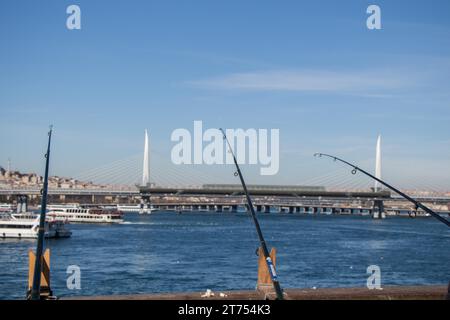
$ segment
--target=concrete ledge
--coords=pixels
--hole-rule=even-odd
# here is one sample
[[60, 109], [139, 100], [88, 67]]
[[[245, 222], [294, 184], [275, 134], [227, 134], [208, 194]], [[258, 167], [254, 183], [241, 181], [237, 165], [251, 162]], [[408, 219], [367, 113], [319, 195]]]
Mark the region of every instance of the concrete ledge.
[[[286, 300], [445, 300], [449, 291], [446, 285], [442, 286], [398, 286], [386, 287], [381, 290], [369, 290], [366, 288], [339, 288], [309, 289], [284, 289]], [[256, 300], [273, 299], [274, 295], [270, 293], [266, 295], [265, 293], [253, 290], [243, 291], [232, 291], [214, 292], [214, 296], [207, 297], [202, 297], [203, 293], [178, 293], [156, 294], [118, 295], [104, 296], [78, 297], [64, 297], [63, 300]], [[220, 293], [224, 294], [221, 297]]]

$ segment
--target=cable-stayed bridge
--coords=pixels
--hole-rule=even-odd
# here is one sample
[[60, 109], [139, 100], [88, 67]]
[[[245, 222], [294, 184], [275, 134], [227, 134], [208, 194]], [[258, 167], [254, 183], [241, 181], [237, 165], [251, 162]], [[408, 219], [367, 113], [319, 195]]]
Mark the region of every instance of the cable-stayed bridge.
[[[140, 153], [82, 172], [75, 174], [75, 178], [82, 181], [91, 181], [96, 184], [106, 185], [109, 190], [136, 190], [136, 185], [145, 185], [149, 183], [160, 188], [179, 189], [201, 188], [205, 185], [220, 184], [239, 184], [239, 180], [234, 174], [235, 170], [234, 165], [176, 165], [172, 163], [169, 152], [163, 153], [149, 148], [150, 139], [145, 134], [144, 154]], [[290, 168], [288, 173], [282, 172], [278, 175], [264, 178], [257, 173], [257, 166], [242, 165], [246, 179], [250, 184], [277, 185], [284, 185], [288, 181], [287, 185], [310, 186], [317, 186], [324, 187], [329, 191], [367, 191], [380, 190], [382, 186], [362, 175], [352, 175], [347, 168], [333, 163], [329, 166], [321, 164], [319, 169], [311, 170], [306, 163], [293, 163]], [[429, 194], [440, 194], [446, 189], [446, 185], [426, 178], [409, 175], [402, 177], [402, 181], [398, 182], [390, 176], [388, 180], [395, 185], [399, 185], [409, 192], [419, 196], [420, 191], [427, 190]], [[381, 137], [376, 140], [375, 157], [366, 161], [367, 167], [374, 165], [374, 173], [380, 179], [382, 174]], [[312, 155], [310, 164], [314, 161]]]
[[[49, 190], [51, 202], [64, 203], [75, 202], [89, 204], [142, 203], [157, 209], [172, 210], [205, 210], [226, 211], [228, 207], [233, 212], [244, 206], [242, 188], [238, 185], [232, 166], [215, 166], [173, 165], [167, 157], [153, 150], [150, 162], [149, 136], [145, 130], [144, 154], [139, 154], [123, 159], [77, 174], [76, 179], [82, 181], [90, 181], [100, 186], [96, 188], [54, 188]], [[390, 210], [398, 212], [405, 211], [409, 214], [418, 214], [417, 210], [402, 200], [361, 175], [352, 175], [347, 168], [335, 167], [331, 171], [302, 180], [302, 185], [273, 185], [257, 184], [249, 185], [249, 190], [255, 199], [254, 202], [259, 212], [322, 213], [340, 213], [347, 212], [361, 214], [383, 213]], [[36, 187], [27, 189], [0, 189], [0, 197], [9, 202], [16, 197], [18, 202], [31, 200], [36, 202], [40, 195], [40, 189]], [[419, 197], [438, 211], [448, 211], [449, 197], [433, 197], [428, 195]], [[375, 163], [375, 176], [381, 179], [381, 137], [377, 137]], [[428, 190], [437, 191], [439, 187], [428, 186]], [[386, 203], [389, 209], [384, 209]]]

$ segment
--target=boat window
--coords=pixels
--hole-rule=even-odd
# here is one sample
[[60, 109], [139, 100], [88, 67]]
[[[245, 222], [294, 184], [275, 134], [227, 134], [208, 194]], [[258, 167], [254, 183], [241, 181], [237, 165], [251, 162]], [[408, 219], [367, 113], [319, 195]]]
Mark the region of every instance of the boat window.
[[0, 225], [0, 228], [3, 229], [28, 229], [32, 227], [32, 225]]

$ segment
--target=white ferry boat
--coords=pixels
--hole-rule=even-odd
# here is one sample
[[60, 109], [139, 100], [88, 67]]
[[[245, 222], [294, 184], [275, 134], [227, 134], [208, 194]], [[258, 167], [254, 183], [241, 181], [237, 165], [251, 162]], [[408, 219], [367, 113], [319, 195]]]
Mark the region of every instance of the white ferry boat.
[[[79, 204], [75, 203], [70, 203], [66, 204], [50, 204], [46, 206], [47, 210], [50, 211], [56, 209], [63, 209], [70, 208], [74, 209], [75, 208], [79, 208], [80, 206]], [[38, 208], [40, 209], [41, 206], [39, 204]]]
[[117, 209], [120, 211], [125, 212], [139, 212], [141, 208], [140, 205], [117, 205]]
[[[24, 214], [17, 214], [3, 215], [0, 219], [0, 238], [38, 238], [39, 220], [40, 215], [26, 213]], [[72, 232], [65, 228], [65, 222], [51, 219], [46, 219], [45, 228], [45, 238], [66, 238], [71, 236]]]
[[139, 204], [137, 205], [117, 205], [117, 209], [122, 212], [137, 212], [141, 214], [151, 214], [152, 211], [154, 211], [153, 207], [149, 205]]
[[47, 216], [48, 216], [60, 221], [65, 221], [73, 223], [123, 223], [123, 215], [121, 212], [114, 209], [94, 208], [72, 207], [64, 207], [56, 208], [54, 207], [48, 211]]

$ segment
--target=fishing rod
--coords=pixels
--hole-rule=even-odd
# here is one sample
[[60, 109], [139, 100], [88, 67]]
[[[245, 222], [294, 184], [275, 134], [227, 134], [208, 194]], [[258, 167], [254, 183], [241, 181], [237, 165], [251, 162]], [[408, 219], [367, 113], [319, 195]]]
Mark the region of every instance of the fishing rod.
[[263, 253], [269, 272], [276, 294], [278, 300], [283, 300], [283, 292], [279, 283], [275, 267], [270, 256], [266, 243], [264, 238], [258, 221], [256, 215], [252, 201], [242, 174], [235, 155], [228, 139], [223, 129], [221, 127], [220, 130], [222, 132], [224, 140], [226, 140], [229, 151], [233, 158], [237, 171], [234, 176], [239, 176], [241, 183], [245, 193], [248, 205], [253, 221], [255, 225], [258, 236]]
[[51, 140], [53, 127], [51, 125], [48, 134], [48, 143], [47, 152], [45, 155], [46, 160], [45, 173], [43, 188], [41, 191], [42, 196], [41, 205], [40, 221], [39, 224], [37, 245], [35, 262], [33, 280], [31, 292], [31, 300], [40, 300], [41, 268], [42, 270], [42, 258], [44, 242], [45, 232], [46, 207], [47, 203], [48, 187], [48, 177], [50, 154]]
[[450, 227], [450, 221], [442, 217], [438, 214], [426, 206], [394, 187], [364, 170], [353, 164], [337, 157], [332, 155], [321, 153], [317, 153], [313, 156], [323, 157], [321, 156], [328, 157], [334, 159], [334, 161], [338, 161], [343, 163], [353, 168], [352, 173], [354, 175], [359, 171], [364, 174], [375, 180], [397, 193], [401, 196], [414, 204], [416, 209], [420, 208], [449, 227]]

